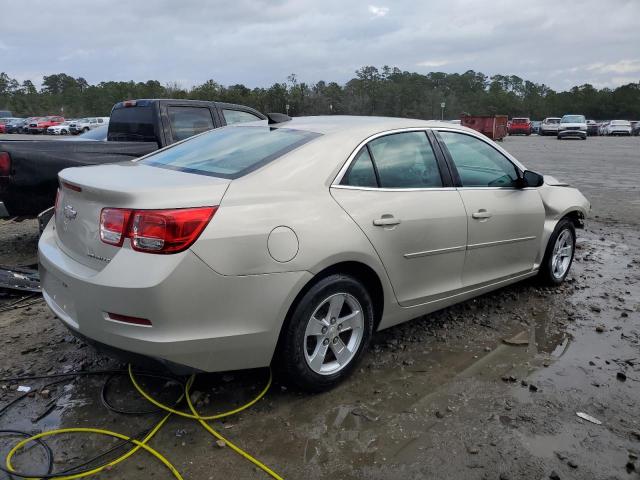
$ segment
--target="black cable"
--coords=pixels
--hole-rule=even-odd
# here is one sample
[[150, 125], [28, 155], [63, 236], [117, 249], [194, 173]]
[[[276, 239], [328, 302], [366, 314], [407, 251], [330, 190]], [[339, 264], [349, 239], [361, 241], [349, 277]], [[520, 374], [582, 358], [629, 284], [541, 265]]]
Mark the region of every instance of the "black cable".
[[[51, 449], [46, 442], [45, 442], [40, 439], [35, 440], [35, 442], [41, 446], [44, 450], [46, 454], [48, 467], [45, 475], [50, 475], [53, 469], [53, 453]], [[5, 429], [0, 430], [0, 434], [18, 435], [23, 436], [26, 438], [33, 436], [33, 434], [17, 430]], [[11, 472], [5, 468], [0, 464], [0, 470], [7, 474], [9, 478], [13, 478], [12, 475], [17, 475], [13, 472]], [[28, 475], [35, 478], [44, 478], [43, 474], [37, 473], [39, 474]], [[21, 474], [16, 476], [22, 476]]]
[[[107, 396], [108, 388], [112, 380], [121, 374], [116, 373], [109, 376], [103, 384], [101, 391], [101, 400], [103, 405], [108, 409], [116, 413], [127, 415], [146, 415], [164, 411], [161, 408], [155, 407], [149, 410], [134, 411], [130, 410], [124, 410], [114, 406], [108, 401]], [[184, 391], [185, 384], [171, 377], [161, 375], [149, 374], [135, 374], [138, 376], [153, 378], [174, 382], [181, 388], [181, 392]], [[181, 403], [182, 399], [181, 396], [172, 406], [172, 408], [176, 408]]]
[[[128, 370], [124, 369], [108, 369], [104, 370], [82, 371], [72, 371], [65, 373], [58, 373], [34, 376], [21, 376], [0, 378], [0, 382], [11, 382], [29, 380], [36, 380], [40, 379], [64, 377], [75, 376], [97, 375], [112, 374], [128, 374]], [[160, 375], [160, 373], [148, 371], [135, 371], [135, 375]], [[171, 378], [173, 380], [177, 380], [177, 377], [166, 376], [167, 378]]]
[[[0, 465], [0, 470], [10, 476], [25, 478], [55, 479], [61, 476], [81, 474], [94, 469], [96, 467], [85, 467], [92, 464], [127, 445], [137, 446], [132, 440], [141, 440], [152, 430], [153, 426], [127, 439], [123, 439], [115, 445], [78, 465], [73, 466], [59, 472], [52, 473], [54, 459], [52, 454], [48, 456], [50, 464], [46, 475], [21, 472], [16, 471], [12, 472]], [[108, 386], [115, 376], [129, 374], [128, 370], [98, 370], [100, 371], [72, 372], [64, 374], [54, 374], [38, 376], [16, 377], [5, 379], [0, 379], [0, 382], [9, 381], [32, 380], [75, 376], [98, 375], [110, 374], [103, 384], [101, 391], [101, 399], [104, 406], [108, 409], [117, 413], [128, 415], [141, 415], [162, 412], [161, 409], [145, 412], [125, 411], [112, 406], [107, 399]], [[184, 382], [175, 377], [148, 372], [136, 372], [136, 377], [148, 377], [174, 382], [184, 390]], [[0, 415], [19, 401], [28, 396], [30, 391], [13, 400], [0, 409]], [[42, 386], [41, 389], [67, 381], [63, 379]], [[50, 453], [50, 448], [41, 438], [34, 441], [47, 448]], [[33, 435], [25, 432], [14, 431], [29, 438]], [[177, 407], [182, 402], [181, 398], [174, 403], [173, 408]]]
[[[92, 468], [86, 468], [82, 470], [75, 471], [76, 466], [72, 467], [64, 472], [51, 473], [50, 469], [47, 474], [35, 473], [30, 473], [18, 471], [10, 471], [0, 464], [0, 470], [10, 476], [14, 476], [23, 478], [54, 479], [67, 474], [66, 472], [73, 472], [73, 474], [81, 474], [94, 469]], [[98, 455], [83, 463], [83, 466], [94, 462], [98, 458], [105, 456], [106, 452]], [[127, 439], [122, 439], [122, 443], [129, 444], [133, 446], [137, 446], [134, 441], [135, 437], [130, 437]], [[27, 438], [33, 435], [31, 433], [15, 431], [15, 433], [25, 435]], [[39, 439], [35, 440], [35, 442], [39, 442], [46, 446], [50, 452], [50, 447]], [[53, 456], [51, 456], [51, 470], [53, 466]], [[113, 451], [116, 447], [112, 447], [109, 452]]]
[[[107, 456], [113, 452], [122, 448], [122, 447], [131, 443], [130, 441], [120, 440], [118, 443], [109, 449], [97, 455], [82, 463], [61, 471], [55, 473], [56, 476], [69, 475], [74, 475], [94, 468], [95, 467], [83, 468], [92, 464], [98, 460]], [[154, 428], [152, 427], [130, 438], [140, 441]]]

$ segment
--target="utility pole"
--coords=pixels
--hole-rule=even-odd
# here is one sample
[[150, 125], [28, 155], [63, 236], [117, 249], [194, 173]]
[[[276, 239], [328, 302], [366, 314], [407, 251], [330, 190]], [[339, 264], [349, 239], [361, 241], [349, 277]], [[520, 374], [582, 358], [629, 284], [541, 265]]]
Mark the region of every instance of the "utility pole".
[[445, 102], [441, 102], [440, 106], [441, 108], [441, 120], [444, 120], [444, 110], [446, 106]]

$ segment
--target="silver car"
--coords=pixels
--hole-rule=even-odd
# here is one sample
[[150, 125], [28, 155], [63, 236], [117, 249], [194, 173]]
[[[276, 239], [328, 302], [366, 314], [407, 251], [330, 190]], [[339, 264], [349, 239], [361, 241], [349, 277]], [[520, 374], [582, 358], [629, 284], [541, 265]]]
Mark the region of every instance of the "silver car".
[[275, 124], [230, 126], [207, 132], [132, 162], [62, 170], [55, 214], [39, 241], [39, 258], [44, 299], [68, 329], [96, 344], [158, 360], [175, 370], [223, 371], [275, 365], [302, 389], [319, 390], [330, 388], [354, 370], [374, 332], [535, 275], [554, 286], [566, 278], [574, 256], [576, 233], [590, 207], [579, 191], [554, 179], [531, 172], [498, 145], [473, 130], [447, 123], [391, 118], [331, 116], [299, 118]]

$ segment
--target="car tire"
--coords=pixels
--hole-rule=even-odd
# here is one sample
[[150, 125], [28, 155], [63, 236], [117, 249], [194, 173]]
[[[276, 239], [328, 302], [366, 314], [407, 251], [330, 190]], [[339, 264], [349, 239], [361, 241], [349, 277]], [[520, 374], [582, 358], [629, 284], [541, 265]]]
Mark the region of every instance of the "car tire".
[[[559, 221], [549, 239], [538, 277], [541, 283], [550, 286], [555, 286], [559, 285], [564, 281], [570, 270], [574, 258], [576, 241], [575, 227], [572, 221], [565, 217]], [[560, 251], [565, 248], [564, 253]]]
[[82, 132], [85, 133], [89, 131], [89, 128], [85, 128], [87, 127], [83, 128]]
[[[287, 380], [306, 391], [317, 392], [328, 390], [347, 378], [354, 370], [366, 349], [372, 336], [374, 325], [374, 308], [369, 292], [358, 279], [346, 274], [333, 274], [319, 280], [304, 293], [294, 306], [281, 333], [276, 359], [278, 369]], [[335, 345], [343, 346], [339, 351], [344, 353], [341, 363], [338, 359], [337, 351]]]
[[563, 138], [559, 135], [557, 135], [557, 140], [561, 140]]

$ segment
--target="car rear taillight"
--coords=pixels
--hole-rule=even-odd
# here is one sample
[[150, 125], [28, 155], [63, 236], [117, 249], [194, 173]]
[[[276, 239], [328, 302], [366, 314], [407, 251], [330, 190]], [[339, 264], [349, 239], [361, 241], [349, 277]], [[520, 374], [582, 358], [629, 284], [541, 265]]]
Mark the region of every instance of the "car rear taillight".
[[112, 245], [120, 247], [123, 243], [127, 232], [131, 210], [125, 209], [109, 208], [105, 208], [101, 210], [100, 221], [100, 237], [103, 242]]
[[6, 177], [10, 176], [11, 170], [11, 158], [8, 152], [0, 152], [0, 177]]
[[142, 252], [166, 254], [177, 253], [185, 250], [191, 246], [199, 236], [214, 215], [218, 206], [193, 208], [152, 210], [135, 210], [108, 208], [102, 210], [100, 218], [100, 238], [105, 243], [120, 247], [123, 243], [125, 237], [130, 238], [133, 249]]

